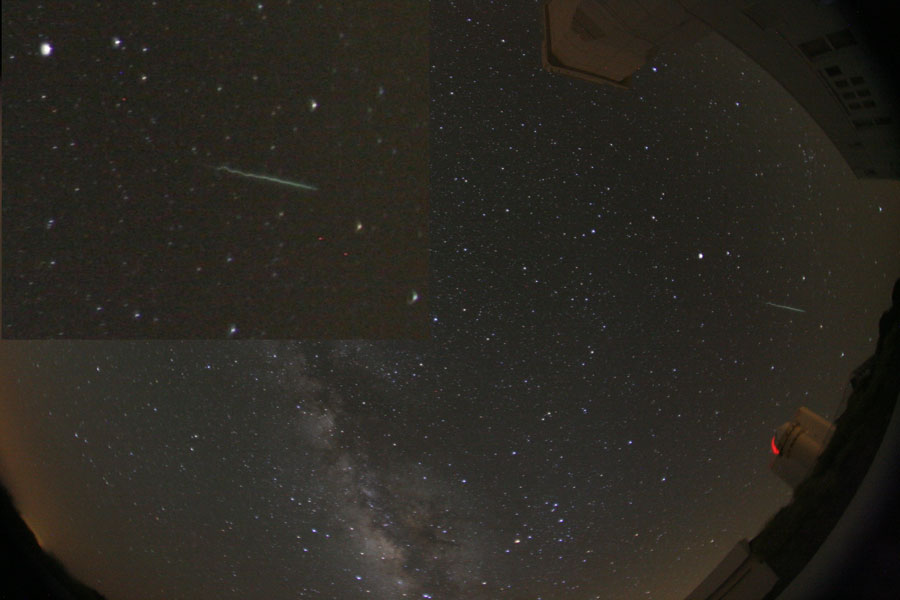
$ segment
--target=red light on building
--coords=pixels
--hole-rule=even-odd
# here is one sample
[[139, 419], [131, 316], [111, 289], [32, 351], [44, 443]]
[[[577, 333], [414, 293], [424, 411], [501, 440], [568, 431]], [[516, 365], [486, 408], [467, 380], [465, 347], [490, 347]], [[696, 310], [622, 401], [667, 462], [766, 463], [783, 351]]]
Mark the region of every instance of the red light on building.
[[781, 454], [775, 443], [775, 436], [773, 436], [771, 440], [771, 449], [773, 454], [777, 455]]

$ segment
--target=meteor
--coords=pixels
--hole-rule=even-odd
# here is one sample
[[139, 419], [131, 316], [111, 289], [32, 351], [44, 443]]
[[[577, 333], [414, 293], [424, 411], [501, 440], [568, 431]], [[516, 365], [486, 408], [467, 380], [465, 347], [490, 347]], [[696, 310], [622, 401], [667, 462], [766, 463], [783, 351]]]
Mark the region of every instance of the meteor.
[[788, 306], [769, 302], [764, 303], [770, 306], [787, 310], [800, 313], [805, 313], [805, 310]]
[[319, 191], [316, 186], [304, 183], [282, 179], [266, 175], [251, 173], [242, 171], [225, 166], [214, 167], [215, 171], [223, 171], [232, 174], [248, 178], [260, 180], [306, 191]]

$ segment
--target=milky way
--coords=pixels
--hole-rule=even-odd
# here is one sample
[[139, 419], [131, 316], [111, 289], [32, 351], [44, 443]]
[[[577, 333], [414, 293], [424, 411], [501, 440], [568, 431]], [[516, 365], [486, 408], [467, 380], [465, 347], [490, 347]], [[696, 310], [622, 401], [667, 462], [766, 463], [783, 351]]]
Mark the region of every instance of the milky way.
[[[284, 427], [273, 441], [301, 455], [308, 471], [292, 469], [288, 460], [283, 469], [299, 479], [306, 477], [316, 481], [323, 524], [314, 528], [317, 534], [332, 536], [351, 550], [354, 578], [386, 597], [401, 594], [436, 594], [438, 590], [460, 592], [481, 584], [479, 564], [484, 561], [478, 529], [485, 538], [491, 537], [475, 509], [476, 500], [453, 488], [443, 475], [419, 461], [413, 461], [400, 450], [402, 439], [396, 424], [385, 423], [409, 408], [406, 400], [360, 390], [350, 399], [324, 378], [310, 374], [306, 354], [299, 348], [289, 346], [276, 350], [269, 348], [267, 357], [284, 365], [273, 375], [285, 395]], [[338, 343], [321, 352], [332, 365], [342, 365], [342, 380], [353, 373], [362, 374], [349, 355], [354, 355], [370, 365], [378, 365], [378, 358], [367, 356], [368, 345]], [[273, 456], [286, 457], [273, 450]]]

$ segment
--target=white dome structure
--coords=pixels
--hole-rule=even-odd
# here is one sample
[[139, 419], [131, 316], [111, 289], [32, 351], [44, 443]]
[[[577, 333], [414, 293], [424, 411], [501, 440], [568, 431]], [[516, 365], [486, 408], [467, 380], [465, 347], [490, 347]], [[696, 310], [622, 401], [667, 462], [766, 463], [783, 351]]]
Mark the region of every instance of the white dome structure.
[[797, 487], [809, 474], [829, 441], [834, 430], [834, 425], [805, 407], [799, 407], [792, 420], [778, 427], [771, 441], [771, 450], [774, 456], [770, 466], [773, 472], [793, 488]]

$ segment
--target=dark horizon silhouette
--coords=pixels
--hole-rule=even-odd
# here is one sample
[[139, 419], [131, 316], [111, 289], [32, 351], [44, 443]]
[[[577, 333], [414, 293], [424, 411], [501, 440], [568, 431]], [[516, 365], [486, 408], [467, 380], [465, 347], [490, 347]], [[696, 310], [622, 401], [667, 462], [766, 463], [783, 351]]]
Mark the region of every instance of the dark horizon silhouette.
[[0, 596], [14, 600], [106, 600], [106, 597], [71, 575], [62, 563], [55, 555], [41, 547], [34, 533], [25, 522], [4, 482], [0, 480], [0, 530], [4, 534], [0, 535], [1, 561], [5, 572], [0, 578], [0, 583], [5, 589], [0, 590]]

